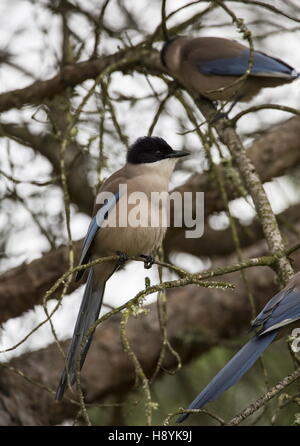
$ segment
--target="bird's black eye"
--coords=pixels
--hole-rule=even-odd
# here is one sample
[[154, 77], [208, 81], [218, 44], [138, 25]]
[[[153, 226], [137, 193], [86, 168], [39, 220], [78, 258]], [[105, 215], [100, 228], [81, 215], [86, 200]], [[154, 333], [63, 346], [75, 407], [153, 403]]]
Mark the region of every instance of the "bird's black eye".
[[159, 149], [158, 149], [154, 152], [157, 154], [162, 154], [162, 151]]

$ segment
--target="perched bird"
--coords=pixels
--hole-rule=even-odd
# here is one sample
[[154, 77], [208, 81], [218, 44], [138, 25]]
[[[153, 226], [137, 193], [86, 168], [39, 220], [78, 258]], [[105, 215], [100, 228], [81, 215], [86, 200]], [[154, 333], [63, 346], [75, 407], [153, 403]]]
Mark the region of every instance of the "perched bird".
[[[226, 365], [201, 392], [188, 407], [188, 409], [200, 409], [207, 403], [215, 400], [225, 392], [228, 388], [232, 386], [245, 374], [261, 355], [268, 346], [276, 339], [285, 335], [290, 334], [294, 327], [300, 327], [300, 321], [294, 324], [294, 322], [300, 319], [300, 272], [298, 272], [279, 293], [278, 293], [269, 301], [251, 324], [251, 329], [258, 329], [257, 333], [250, 340]], [[183, 414], [177, 419], [177, 423], [184, 421], [188, 416], [188, 414]]]
[[164, 45], [161, 51], [161, 60], [172, 75], [188, 88], [211, 100], [227, 100], [247, 102], [257, 95], [262, 88], [279, 86], [293, 81], [300, 76], [295, 69], [280, 59], [272, 57], [260, 51], [254, 51], [253, 58], [253, 66], [251, 72], [243, 82], [230, 85], [245, 73], [249, 65], [250, 49], [236, 41], [217, 37], [206, 37], [192, 38], [176, 36], [169, 39]]
[[[132, 201], [128, 201], [131, 193], [144, 193], [146, 207], [151, 206], [151, 211], [157, 214], [158, 220], [166, 210], [164, 203], [150, 201], [152, 192], [167, 192], [170, 179], [177, 160], [190, 154], [184, 151], [175, 151], [160, 137], [144, 137], [138, 139], [129, 149], [125, 166], [109, 177], [103, 184], [97, 196], [92, 219], [83, 244], [79, 265], [85, 264], [94, 259], [119, 254], [120, 260], [104, 262], [89, 268], [87, 281], [80, 309], [66, 359], [66, 364], [59, 383], [56, 395], [56, 400], [62, 400], [68, 381], [72, 386], [76, 376], [76, 365], [80, 354], [80, 367], [82, 367], [92, 339], [93, 332], [89, 337], [85, 345], [80, 346], [88, 330], [96, 321], [100, 312], [106, 282], [115, 271], [120, 268], [128, 256], [137, 256], [142, 255], [145, 259], [145, 267], [151, 267], [151, 254], [161, 245], [166, 229], [164, 225], [134, 227], [130, 225], [130, 217], [126, 223], [115, 224], [122, 212], [129, 216], [133, 206]], [[80, 279], [84, 273], [81, 269], [77, 274], [76, 280]], [[124, 185], [127, 189], [126, 194], [121, 194], [119, 190], [124, 190]], [[102, 201], [101, 197], [108, 195], [108, 198]]]

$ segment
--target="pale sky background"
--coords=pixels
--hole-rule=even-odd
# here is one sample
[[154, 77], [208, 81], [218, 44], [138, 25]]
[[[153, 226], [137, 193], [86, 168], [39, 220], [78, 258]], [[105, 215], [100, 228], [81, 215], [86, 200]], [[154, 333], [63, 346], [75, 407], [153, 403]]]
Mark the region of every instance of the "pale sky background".
[[[46, 1], [0, 0], [0, 51], [8, 48], [14, 55], [14, 62], [24, 67], [37, 79], [46, 79], [56, 74], [57, 70], [55, 61], [60, 57], [60, 19], [52, 15], [39, 5]], [[18, 229], [9, 238], [8, 245], [9, 259], [4, 259], [0, 265], [2, 271], [40, 257], [43, 252], [49, 250], [49, 244], [32, 220], [30, 214], [20, 205], [6, 206], [7, 213], [0, 213], [0, 230], [10, 225], [11, 218]], [[52, 169], [49, 162], [29, 149], [12, 141], [8, 147], [6, 139], [0, 138], [0, 168], [19, 179], [44, 181], [48, 179]], [[128, 266], [108, 282], [104, 300], [111, 305], [118, 305], [143, 289], [145, 276], [151, 276], [151, 281], [158, 281], [155, 270], [145, 271], [141, 263], [137, 262]], [[276, 57], [280, 57], [300, 71], [299, 30], [293, 32], [275, 33], [262, 40], [255, 40], [255, 47]], [[1, 350], [9, 347], [24, 337], [45, 316], [42, 307], [4, 324], [1, 339]], [[31, 209], [37, 210], [47, 208], [47, 217], [54, 221], [63, 204], [61, 192], [57, 187], [46, 188], [42, 200], [31, 196], [37, 189], [31, 185], [17, 186], [18, 193], [24, 198]], [[62, 306], [52, 319], [59, 337], [66, 338], [72, 334], [83, 291], [82, 286], [72, 295], [65, 297]], [[129, 113], [124, 103], [118, 106], [118, 116], [132, 142], [137, 137], [146, 134], [157, 106]], [[275, 103], [298, 108], [300, 101], [300, 80], [292, 84], [271, 90], [265, 90], [250, 104]], [[284, 177], [265, 185], [274, 210], [279, 212], [292, 203], [299, 201], [300, 196]], [[160, 3], [146, 0], [126, 1], [147, 32], [152, 33], [160, 21]], [[296, 23], [259, 9], [251, 10], [233, 3], [228, 3], [237, 15], [244, 18], [254, 36], [277, 29], [270, 25], [262, 29], [250, 24], [253, 18], [257, 18], [255, 11], [261, 11], [262, 15], [288, 29], [296, 27]], [[289, 118], [288, 114], [279, 111], [265, 110], [248, 116], [239, 121], [238, 132], [251, 133], [262, 127]], [[220, 36], [242, 40], [223, 12], [218, 11], [204, 20], [205, 28], [201, 31], [201, 36]], [[143, 77], [139, 75], [127, 76], [117, 73], [113, 77], [112, 91], [141, 96], [150, 91]], [[32, 117], [33, 109], [28, 107], [19, 111], [13, 110], [2, 114], [2, 121], [19, 123], [25, 120], [30, 122], [30, 126], [36, 133], [45, 130], [45, 114], [41, 111]], [[0, 65], [0, 93], [30, 85], [33, 79], [6, 65]], [[176, 149], [182, 148], [183, 140], [178, 133], [177, 122], [171, 116], [160, 119], [154, 133], [165, 138]], [[24, 344], [12, 353], [1, 354], [0, 361], [24, 351], [44, 346], [54, 340], [47, 323]], [[199, 142], [195, 135], [189, 134], [185, 140], [185, 148], [195, 153], [185, 165], [192, 171], [202, 171], [204, 154], [199, 151]], [[75, 241], [84, 236], [90, 219], [72, 208], [72, 236]], [[74, 17], [71, 25], [88, 43], [81, 60], [86, 60], [94, 42], [87, 40], [91, 32], [84, 20]], [[208, 267], [209, 263], [185, 254], [174, 256], [176, 263], [192, 271]], [[231, 205], [233, 214], [245, 221], [250, 221], [254, 211], [241, 198]], [[167, 25], [171, 26], [205, 7], [206, 2], [187, 9], [175, 16]], [[116, 27], [120, 22], [121, 16], [114, 0], [107, 9], [108, 22]], [[108, 169], [104, 173], [104, 177], [121, 166], [125, 159], [125, 149], [123, 158], [110, 156]], [[94, 126], [86, 124], [80, 128], [79, 140], [83, 142], [97, 131]], [[104, 37], [100, 54], [116, 51], [118, 42]], [[79, 0], [79, 4], [92, 11], [100, 2], [95, 0]], [[189, 174], [178, 173], [174, 175], [171, 187], [183, 182]], [[264, 1], [289, 12], [289, 3], [284, 1]], [[225, 217], [211, 218], [211, 224], [221, 227], [228, 223]], [[168, 106], [176, 116], [183, 113], [179, 106], [174, 100]], [[61, 243], [66, 240], [66, 227], [57, 228]], [[8, 182], [0, 177], [0, 198], [5, 192]], [[128, 33], [133, 43], [140, 42], [140, 37], [131, 29]], [[119, 151], [120, 147], [111, 147], [107, 140], [106, 152]], [[151, 78], [151, 82], [159, 90], [162, 85], [160, 80]], [[234, 114], [241, 110], [249, 105], [237, 105]], [[168, 1], [168, 11], [173, 10], [175, 2]], [[176, 2], [176, 8], [189, 2], [180, 0]], [[11, 173], [9, 159], [16, 165]], [[84, 87], [80, 86], [77, 91], [82, 93]], [[225, 22], [226, 26], [219, 27], [215, 26]], [[85, 82], [86, 89], [92, 82]], [[160, 42], [155, 47], [162, 47]]]

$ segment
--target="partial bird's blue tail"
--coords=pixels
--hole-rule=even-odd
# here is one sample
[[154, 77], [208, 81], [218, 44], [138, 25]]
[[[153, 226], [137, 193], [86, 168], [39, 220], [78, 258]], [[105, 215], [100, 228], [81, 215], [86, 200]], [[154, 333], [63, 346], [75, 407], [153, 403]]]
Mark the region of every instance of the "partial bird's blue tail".
[[[200, 409], [207, 403], [215, 400], [224, 392], [233, 385], [246, 373], [275, 338], [279, 330], [274, 330], [261, 336], [257, 335], [252, 338], [225, 366], [200, 393], [189, 406], [188, 409]], [[183, 422], [189, 415], [187, 413], [179, 416], [176, 422], [179, 423]]]
[[66, 364], [59, 383], [56, 394], [56, 400], [61, 400], [64, 394], [68, 381], [68, 376], [70, 385], [74, 384], [76, 376], [76, 367], [78, 355], [80, 353], [80, 369], [81, 369], [85, 360], [94, 332], [91, 333], [81, 352], [81, 343], [88, 330], [95, 322], [98, 318], [100, 312], [105, 286], [105, 282], [99, 285], [99, 282], [95, 283], [94, 276], [94, 272], [93, 268], [90, 268], [82, 301], [71, 341], [66, 359]]

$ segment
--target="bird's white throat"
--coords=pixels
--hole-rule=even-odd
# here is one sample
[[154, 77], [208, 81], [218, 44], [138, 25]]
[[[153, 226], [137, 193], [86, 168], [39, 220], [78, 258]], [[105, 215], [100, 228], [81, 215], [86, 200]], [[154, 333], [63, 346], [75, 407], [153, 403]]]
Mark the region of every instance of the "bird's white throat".
[[144, 173], [151, 173], [154, 175], [158, 175], [163, 177], [164, 178], [170, 178], [174, 170], [176, 163], [178, 160], [178, 158], [165, 158], [167, 159], [157, 161], [152, 163], [146, 163], [138, 164], [139, 168], [139, 169], [143, 170]]

